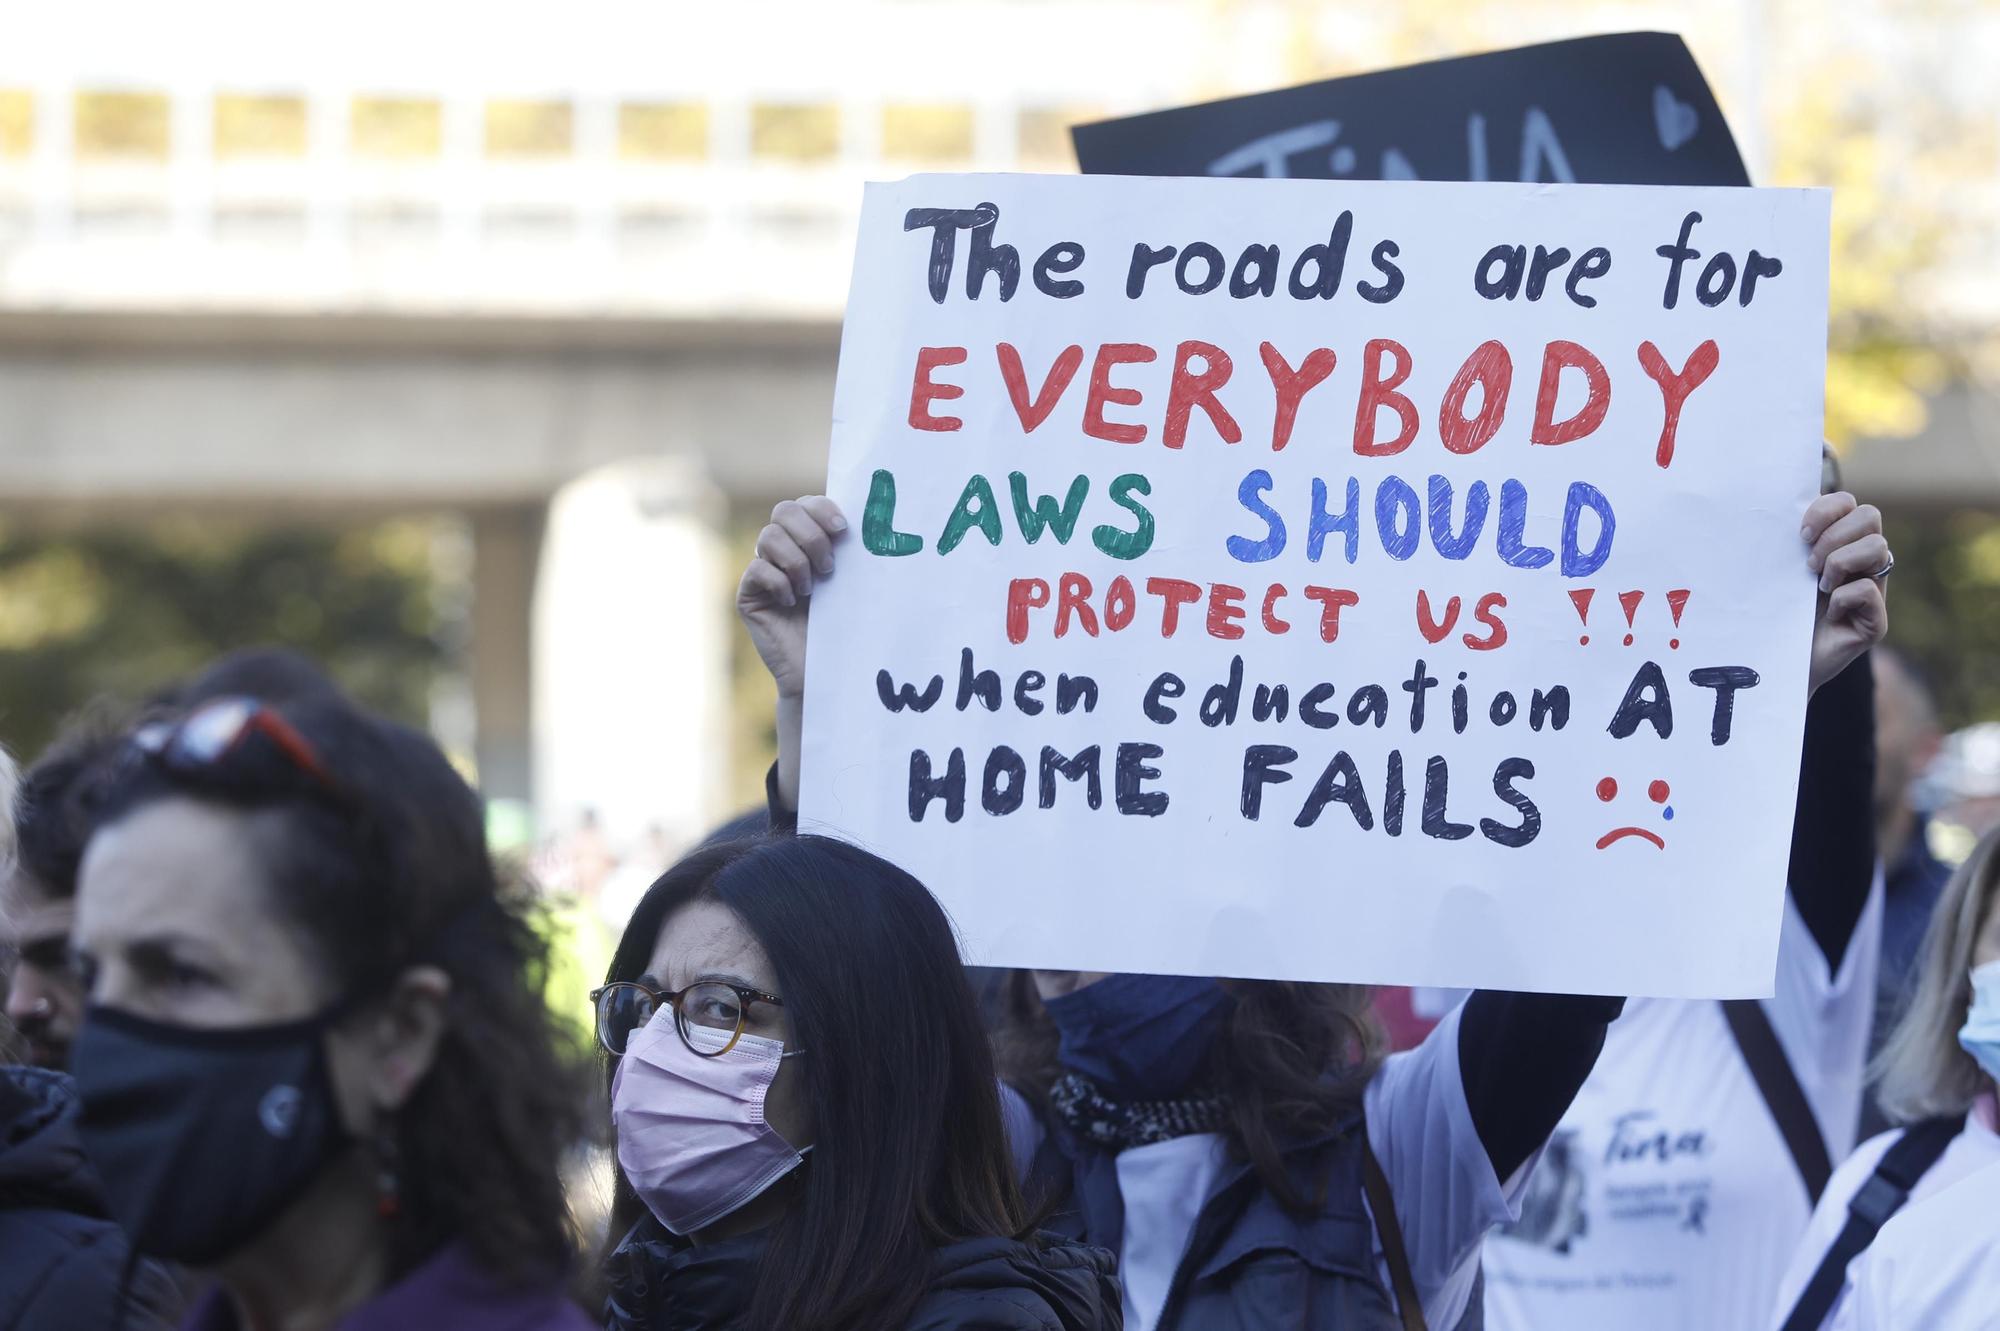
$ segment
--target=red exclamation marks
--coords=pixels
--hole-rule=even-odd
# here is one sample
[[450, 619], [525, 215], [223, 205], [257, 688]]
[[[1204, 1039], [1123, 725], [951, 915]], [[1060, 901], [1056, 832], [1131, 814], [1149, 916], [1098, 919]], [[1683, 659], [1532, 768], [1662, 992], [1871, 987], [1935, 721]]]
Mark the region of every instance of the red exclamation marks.
[[[1665, 595], [1672, 615], [1674, 626], [1678, 630], [1684, 608], [1691, 594], [1689, 589], [1669, 590]], [[1680, 642], [1677, 636], [1669, 642], [1670, 649], [1678, 649]]]
[[[1571, 589], [1568, 594], [1574, 605], [1582, 623], [1587, 628], [1589, 608], [1594, 594], [1594, 588]], [[1587, 632], [1579, 636], [1579, 645], [1587, 645], [1590, 639]]]
[[[1618, 598], [1628, 625], [1628, 630], [1632, 627], [1637, 608], [1643, 599], [1644, 593], [1636, 590], [1620, 593]], [[1631, 646], [1634, 641], [1634, 635], [1628, 631], [1623, 640], [1624, 645]]]

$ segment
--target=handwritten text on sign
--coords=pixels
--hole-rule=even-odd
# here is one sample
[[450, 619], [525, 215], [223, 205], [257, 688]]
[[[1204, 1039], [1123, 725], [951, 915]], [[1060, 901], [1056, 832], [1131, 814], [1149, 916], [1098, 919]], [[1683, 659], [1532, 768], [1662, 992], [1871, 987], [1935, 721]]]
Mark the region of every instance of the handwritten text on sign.
[[974, 960], [1001, 965], [1699, 996], [1762, 993], [1771, 984], [1814, 604], [1798, 523], [1818, 484], [1827, 262], [1827, 197], [1802, 190], [929, 176], [868, 191], [836, 391], [829, 489], [855, 525], [812, 616], [802, 814], [905, 864], [945, 901]]

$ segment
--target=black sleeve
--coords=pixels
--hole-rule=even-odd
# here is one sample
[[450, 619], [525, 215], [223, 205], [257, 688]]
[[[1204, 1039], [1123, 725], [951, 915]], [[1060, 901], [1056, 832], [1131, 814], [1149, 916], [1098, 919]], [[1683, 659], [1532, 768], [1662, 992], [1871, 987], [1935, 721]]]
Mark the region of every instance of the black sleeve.
[[1865, 654], [1816, 693], [1807, 709], [1787, 883], [1792, 900], [1831, 970], [1838, 970], [1865, 905], [1874, 875], [1876, 853], [1873, 816], [1874, 752], [1874, 684], [1869, 659]]
[[149, 1262], [131, 1260], [124, 1237], [107, 1223], [66, 1234], [67, 1254], [43, 1273], [16, 1309], [16, 1318], [7, 1324], [11, 1331], [71, 1331], [80, 1326], [118, 1327], [123, 1331], [167, 1331], [179, 1323], [183, 1305], [178, 1292], [160, 1269]]
[[779, 797], [778, 788], [777, 764], [774, 762], [767, 772], [766, 785], [766, 797], [768, 816], [768, 831], [773, 835], [786, 836], [795, 835], [797, 831], [797, 811], [784, 807]]
[[1624, 998], [1520, 993], [1482, 990], [1469, 996], [1459, 1017], [1458, 1048], [1461, 1078], [1473, 1124], [1498, 1178], [1504, 1182], [1550, 1137], [1594, 1066], [1603, 1045], [1607, 1027], [1623, 1011]]

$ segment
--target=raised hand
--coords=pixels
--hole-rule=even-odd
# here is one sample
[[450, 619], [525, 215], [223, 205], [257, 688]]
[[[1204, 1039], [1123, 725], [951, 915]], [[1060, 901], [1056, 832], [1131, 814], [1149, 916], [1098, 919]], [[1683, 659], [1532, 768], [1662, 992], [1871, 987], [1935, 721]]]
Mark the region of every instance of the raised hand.
[[1807, 510], [1801, 536], [1809, 548], [1808, 567], [1819, 576], [1819, 607], [1813, 635], [1809, 689], [1815, 691], [1884, 638], [1888, 623], [1884, 582], [1895, 561], [1882, 531], [1881, 513], [1874, 506], [1859, 504], [1852, 494], [1842, 491], [1820, 496]]
[[757, 538], [755, 552], [739, 583], [736, 609], [777, 688], [778, 799], [788, 810], [797, 808], [808, 620], [812, 591], [834, 568], [834, 547], [848, 526], [836, 503], [821, 495], [779, 503]]

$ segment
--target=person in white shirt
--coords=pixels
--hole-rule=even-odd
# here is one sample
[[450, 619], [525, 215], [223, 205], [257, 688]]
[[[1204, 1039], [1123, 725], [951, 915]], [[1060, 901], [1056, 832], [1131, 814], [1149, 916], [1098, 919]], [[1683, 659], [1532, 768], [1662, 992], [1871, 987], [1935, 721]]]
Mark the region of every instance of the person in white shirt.
[[1818, 689], [1809, 704], [1774, 997], [1759, 1004], [1633, 999], [1610, 1028], [1593, 1072], [1556, 1129], [1516, 1221], [1485, 1242], [1485, 1318], [1489, 1331], [1681, 1331], [1692, 1327], [1730, 1331], [1765, 1325], [1778, 1285], [1832, 1165], [1854, 1145], [1876, 985], [1882, 896], [1872, 840], [1872, 678], [1864, 660]]
[[[1592, 1066], [1620, 999], [1476, 992], [1415, 1051], [1383, 1061], [1362, 1014], [1365, 994], [1353, 988], [1177, 977], [1038, 972], [1014, 985], [1012, 1030], [1002, 1032], [1002, 1072], [1013, 1080], [1017, 1149], [1034, 1182], [1054, 1185], [1053, 1224], [1120, 1253], [1126, 1331], [1269, 1328], [1273, 1331], [1450, 1331], [1473, 1306], [1485, 1233], [1517, 1214], [1534, 1159]], [[834, 547], [848, 525], [831, 501], [816, 496], [777, 507], [739, 588], [738, 611], [779, 688], [776, 811], [796, 809], [804, 687], [806, 610], [815, 581], [834, 573]], [[1840, 493], [1818, 499], [1805, 515], [1806, 560], [1825, 590], [1812, 644], [1810, 688], [1829, 684], [1881, 637], [1888, 617], [1879, 579], [1891, 562], [1876, 510]], [[1872, 973], [1854, 985], [1863, 1002], [1852, 1089], [1856, 1096]], [[1844, 952], [1860, 908], [1830, 926]], [[1866, 829], [1870, 780], [1862, 761], [1859, 824]], [[1872, 937], [1853, 950], [1872, 957]]]
[[1990, 1165], [1889, 1220], [1870, 1249], [1857, 1261], [1853, 1291], [1841, 1325], [1859, 1331], [1996, 1331], [2000, 1326], [2000, 1165]]
[[[1904, 1015], [1886, 1041], [1877, 1064], [1880, 1104], [1899, 1126], [1864, 1143], [1834, 1174], [1781, 1285], [1772, 1325], [1780, 1331], [1808, 1331], [1847, 1324], [1846, 1306], [1860, 1254], [1884, 1218], [1905, 1196], [1912, 1206], [1944, 1191], [1967, 1176], [2000, 1163], [1995, 1080], [1968, 1045], [1978, 1013], [1973, 977], [1993, 973], [1992, 1022], [2000, 1018], [2000, 919], [2000, 832], [1989, 833], [1944, 888], [1921, 950], [1916, 982]], [[1995, 1289], [1993, 1307], [2000, 1320], [2000, 1289]], [[1842, 1263], [1835, 1245], [1852, 1254]]]

